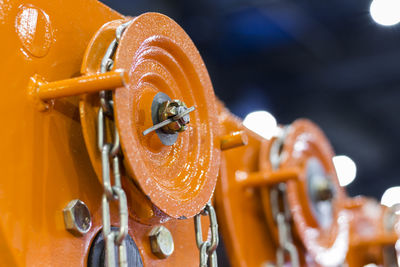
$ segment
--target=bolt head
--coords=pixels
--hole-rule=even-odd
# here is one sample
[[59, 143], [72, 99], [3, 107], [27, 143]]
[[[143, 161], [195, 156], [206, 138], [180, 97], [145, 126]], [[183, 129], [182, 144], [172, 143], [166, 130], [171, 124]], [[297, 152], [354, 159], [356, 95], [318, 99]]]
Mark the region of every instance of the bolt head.
[[90, 229], [92, 224], [90, 212], [88, 208], [84, 202], [78, 199], [75, 199], [68, 203], [68, 205], [63, 209], [64, 219], [65, 226], [67, 230], [76, 235], [82, 235], [87, 233]]
[[[159, 109], [159, 121], [163, 121], [175, 116], [183, 112], [187, 109], [185, 103], [179, 100], [172, 100], [170, 101], [166, 101], [162, 103]], [[171, 123], [163, 127], [162, 130], [167, 133], [171, 133], [172, 134], [178, 132], [182, 132], [186, 130], [187, 128], [186, 124], [187, 125], [190, 121], [190, 117], [189, 113], [178, 120]]]
[[167, 105], [165, 109], [164, 116], [167, 118], [172, 117], [178, 114], [178, 110], [176, 105], [173, 104], [175, 103], [168, 101], [167, 100]]
[[334, 195], [334, 188], [332, 182], [330, 182], [330, 180], [328, 177], [323, 179], [318, 180], [315, 182], [316, 194], [316, 200], [319, 201], [325, 201], [333, 199]]
[[152, 252], [158, 257], [163, 259], [168, 257], [173, 254], [174, 248], [174, 244], [172, 235], [168, 229], [166, 227], [162, 226], [155, 226], [151, 231], [149, 235], [151, 247]]

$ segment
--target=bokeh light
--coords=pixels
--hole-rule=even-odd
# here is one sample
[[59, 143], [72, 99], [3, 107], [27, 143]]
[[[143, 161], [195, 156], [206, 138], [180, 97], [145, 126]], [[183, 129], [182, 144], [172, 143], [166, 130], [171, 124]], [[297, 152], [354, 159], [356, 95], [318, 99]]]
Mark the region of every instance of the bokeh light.
[[395, 186], [397, 187], [391, 187], [386, 190], [382, 196], [381, 200], [381, 204], [386, 206], [390, 207], [396, 204], [400, 203], [400, 186]]
[[339, 181], [339, 182], [341, 186], [346, 186], [350, 184], [355, 179], [357, 170], [356, 165], [353, 160], [349, 157], [344, 155], [338, 155], [333, 157], [333, 161]]
[[248, 114], [245, 118], [243, 122], [243, 125], [250, 130], [261, 136], [266, 139], [270, 139], [278, 133], [279, 129], [277, 125], [277, 121], [273, 115], [266, 111], [256, 111]]
[[400, 0], [373, 0], [370, 6], [370, 12], [371, 16], [375, 22], [381, 25], [388, 26], [392, 26], [400, 22]]

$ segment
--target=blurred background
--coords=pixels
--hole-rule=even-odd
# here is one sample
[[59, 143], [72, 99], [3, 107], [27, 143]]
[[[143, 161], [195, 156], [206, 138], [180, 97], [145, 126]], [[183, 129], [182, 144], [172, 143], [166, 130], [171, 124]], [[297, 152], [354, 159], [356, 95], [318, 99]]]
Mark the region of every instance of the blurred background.
[[[400, 139], [400, 74], [400, 28], [397, 24], [400, 20], [393, 12], [400, 13], [392, 4], [399, 0], [375, 0], [371, 16], [371, 0], [333, 0], [329, 1], [311, 0], [205, 0], [201, 1], [173, 0], [102, 0], [105, 4], [126, 15], [134, 16], [147, 11], [162, 12], [177, 21], [188, 33], [201, 53], [210, 74], [217, 96], [224, 101], [233, 113], [243, 118], [252, 111], [265, 110], [274, 116], [279, 124], [287, 124], [300, 117], [310, 118], [320, 126], [330, 140], [337, 154], [346, 155], [353, 160], [357, 168], [356, 179], [346, 187], [348, 192], [352, 196], [360, 194], [372, 196], [380, 200], [386, 189], [400, 184]], [[393, 194], [400, 198], [400, 191], [395, 190]]]

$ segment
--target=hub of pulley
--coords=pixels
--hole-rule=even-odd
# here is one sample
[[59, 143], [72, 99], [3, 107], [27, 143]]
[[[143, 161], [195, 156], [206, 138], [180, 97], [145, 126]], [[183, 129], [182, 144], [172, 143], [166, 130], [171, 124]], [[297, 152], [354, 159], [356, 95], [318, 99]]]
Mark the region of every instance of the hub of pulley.
[[176, 141], [178, 137], [178, 133], [185, 131], [190, 121], [190, 112], [194, 111], [195, 107], [187, 108], [184, 102], [179, 100], [172, 100], [167, 94], [160, 92], [154, 96], [151, 107], [151, 112], [152, 120], [154, 125], [144, 131], [143, 130], [143, 135], [146, 135], [154, 131], [155, 131], [163, 144], [169, 146], [173, 145]]
[[[134, 18], [124, 31], [119, 41], [113, 57], [113, 67], [110, 72], [121, 71], [125, 73], [124, 84], [114, 90], [112, 95], [114, 119], [119, 135], [125, 168], [123, 184], [139, 187], [143, 198], [137, 197], [137, 193], [128, 195], [141, 199], [139, 204], [148, 201], [157, 208], [134, 216], [138, 218], [165, 215], [175, 218], [189, 218], [199, 213], [211, 197], [216, 183], [220, 158], [220, 148], [215, 96], [206, 68], [195, 46], [181, 27], [168, 17], [155, 13], [147, 13]], [[101, 163], [96, 141], [96, 117], [99, 99], [97, 95], [88, 95], [83, 98], [80, 110], [84, 136], [92, 162], [99, 177], [101, 177]], [[82, 68], [83, 73], [90, 75], [98, 72], [102, 58], [106, 52], [108, 46], [115, 34], [115, 25], [109, 24], [96, 34], [89, 45]], [[131, 178], [133, 182], [127, 182]]]
[[315, 157], [311, 157], [307, 162], [306, 170], [307, 180], [307, 188], [312, 209], [313, 213], [321, 227], [326, 229], [331, 226], [333, 219], [333, 200], [335, 193], [335, 188], [330, 176], [326, 172], [321, 162]]

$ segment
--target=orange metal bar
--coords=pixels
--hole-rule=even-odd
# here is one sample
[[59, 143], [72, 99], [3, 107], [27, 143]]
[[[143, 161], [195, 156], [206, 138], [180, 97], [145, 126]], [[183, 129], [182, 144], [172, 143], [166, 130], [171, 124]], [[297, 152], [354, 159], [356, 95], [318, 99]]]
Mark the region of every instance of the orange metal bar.
[[368, 199], [364, 197], [356, 196], [358, 197], [353, 197], [351, 198], [349, 197], [345, 199], [344, 203], [344, 207], [347, 209], [358, 209], [367, 204]]
[[290, 180], [295, 180], [298, 178], [299, 172], [297, 169], [286, 169], [288, 170], [270, 171], [265, 171], [249, 173], [246, 177], [242, 177], [236, 180], [240, 186], [247, 187], [258, 187], [274, 185], [279, 183], [286, 182]]
[[376, 236], [374, 235], [369, 238], [354, 238], [354, 240], [352, 240], [352, 246], [355, 247], [382, 246], [389, 245], [393, 245], [398, 239], [396, 235], [392, 234], [383, 234]]
[[234, 148], [245, 145], [247, 145], [248, 141], [247, 135], [242, 131], [237, 131], [221, 137], [221, 144], [220, 146], [221, 150], [226, 150]]
[[110, 71], [110, 72], [85, 76], [69, 79], [46, 83], [39, 84], [37, 92], [37, 96], [44, 101], [64, 97], [73, 96], [90, 93], [98, 92], [104, 90], [108, 90], [120, 87], [124, 85], [125, 81], [125, 72], [121, 71]]

